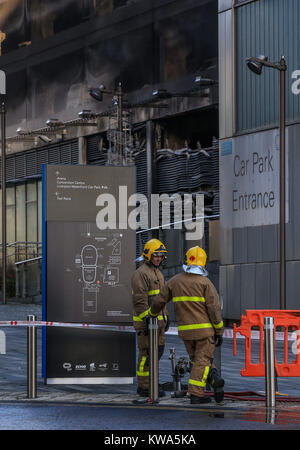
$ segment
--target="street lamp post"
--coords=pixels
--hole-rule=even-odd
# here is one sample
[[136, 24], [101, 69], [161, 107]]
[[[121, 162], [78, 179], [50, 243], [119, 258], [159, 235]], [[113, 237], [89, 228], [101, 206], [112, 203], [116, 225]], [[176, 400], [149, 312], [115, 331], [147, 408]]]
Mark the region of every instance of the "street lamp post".
[[119, 83], [118, 86], [116, 93], [117, 95], [117, 117], [118, 129], [118, 133], [117, 140], [118, 138], [119, 156], [119, 161], [122, 162], [123, 158], [122, 136], [123, 128], [123, 110], [122, 105], [123, 107], [122, 88], [121, 83]]
[[123, 126], [123, 97], [122, 86], [119, 82], [117, 89], [113, 91], [107, 89], [102, 83], [96, 88], [91, 88], [88, 90], [90, 95], [97, 101], [103, 101], [103, 94], [107, 94], [115, 96], [117, 99], [117, 144], [119, 163], [122, 165], [124, 155], [123, 154], [123, 144], [122, 140]]
[[6, 114], [5, 101], [4, 101], [6, 93], [6, 76], [4, 71], [0, 70], [0, 87], [1, 105], [0, 109], [1, 121], [1, 145], [2, 179], [2, 244], [2, 303], [6, 305], [6, 130]]
[[279, 70], [280, 74], [279, 83], [279, 131], [280, 153], [280, 200], [279, 235], [280, 245], [279, 243], [280, 251], [280, 309], [286, 309], [286, 240], [285, 236], [286, 200], [286, 181], [285, 158], [285, 106], [286, 100], [285, 96], [286, 74], [287, 67], [284, 56], [281, 57], [279, 64], [270, 62], [266, 56], [261, 55], [257, 58], [251, 57], [247, 59], [247, 64], [250, 70], [259, 75], [261, 74], [263, 65], [264, 66]]

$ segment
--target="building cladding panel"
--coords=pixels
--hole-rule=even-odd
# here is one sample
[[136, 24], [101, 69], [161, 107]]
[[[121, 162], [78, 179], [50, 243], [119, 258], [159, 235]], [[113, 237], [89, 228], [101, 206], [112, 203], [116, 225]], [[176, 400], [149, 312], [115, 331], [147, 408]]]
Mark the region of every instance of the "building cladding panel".
[[232, 136], [233, 130], [233, 103], [234, 99], [233, 90], [233, 54], [232, 11], [231, 9], [218, 15], [219, 37], [219, 116], [219, 134], [220, 138]]
[[299, 46], [300, 32], [299, 26], [300, 16], [300, 4], [298, 0], [260, 0], [236, 7], [236, 106], [237, 132], [245, 131], [278, 124], [279, 84], [279, 71], [265, 67], [261, 76], [257, 76], [248, 69], [246, 63], [246, 58], [253, 56], [266, 55], [270, 61], [277, 63], [283, 54], [287, 62], [286, 104], [287, 111], [286, 116], [288, 122], [300, 121], [300, 114], [299, 93], [300, 93], [298, 80], [300, 76], [300, 50]]
[[[274, 142], [278, 133], [279, 71], [265, 67], [261, 76], [257, 76], [247, 68], [246, 58], [265, 54], [271, 62], [279, 62], [281, 55], [285, 56], [288, 69], [286, 76], [286, 113], [287, 123], [286, 132], [288, 216], [286, 226], [287, 309], [299, 309], [295, 293], [298, 292], [300, 275], [300, 238], [299, 234], [300, 218], [298, 179], [300, 160], [299, 144], [300, 140], [300, 55], [299, 42], [300, 2], [296, 0], [264, 0], [249, 2], [235, 2], [235, 9], [230, 11], [225, 1], [219, 0], [219, 24], [224, 24], [219, 29], [219, 42], [224, 42], [228, 36], [230, 14], [234, 30], [231, 52], [234, 69], [231, 81], [235, 87], [235, 111], [223, 90], [230, 87], [230, 81], [223, 82], [220, 74], [220, 206], [221, 210], [220, 233], [220, 291], [224, 304], [224, 318], [238, 320], [247, 309], [276, 309], [280, 308], [279, 289], [279, 214], [267, 210], [259, 218], [259, 214], [253, 219], [249, 215], [241, 221], [232, 218], [232, 191], [239, 188], [241, 192], [265, 192], [267, 186], [272, 189], [277, 187], [279, 168], [274, 168], [269, 181], [250, 175], [248, 184], [242, 183], [240, 178], [235, 176], [233, 168], [234, 156], [239, 154], [242, 162], [242, 155], [250, 155], [250, 169], [254, 152], [267, 155], [268, 149], [275, 145], [268, 141], [271, 135]], [[236, 128], [231, 131], [225, 126], [232, 110], [235, 114], [234, 124]], [[224, 55], [219, 54], [219, 72], [225, 71]], [[232, 151], [232, 159], [225, 161]], [[227, 47], [223, 45], [219, 51]]]

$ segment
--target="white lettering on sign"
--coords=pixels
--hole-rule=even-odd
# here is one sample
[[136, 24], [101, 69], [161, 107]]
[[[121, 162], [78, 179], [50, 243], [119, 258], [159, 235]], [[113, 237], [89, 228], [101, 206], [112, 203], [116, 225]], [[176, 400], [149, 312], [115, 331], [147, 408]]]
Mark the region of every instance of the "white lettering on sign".
[[297, 70], [293, 71], [291, 76], [291, 78], [297, 80], [293, 82], [291, 88], [292, 92], [294, 95], [298, 95], [300, 92], [300, 70]]
[[[119, 220], [118, 229], [127, 229], [128, 225], [131, 230], [143, 229], [147, 230], [151, 222], [151, 228], [155, 229], [159, 228], [160, 208], [162, 221], [161, 226], [165, 229], [182, 229], [183, 227], [187, 230], [185, 234], [186, 240], [202, 239], [204, 232], [204, 194], [184, 194], [183, 199], [178, 193], [171, 196], [167, 194], [151, 194], [150, 198], [151, 208], [151, 212], [150, 223], [148, 223], [148, 198], [143, 194], [133, 194], [127, 199], [127, 186], [119, 186], [119, 199], [115, 198], [112, 194], [107, 193], [99, 195], [96, 200], [96, 206], [104, 207], [96, 214], [96, 222], [97, 228], [101, 230], [117, 228], [117, 212], [116, 210], [118, 201]], [[174, 213], [173, 222], [171, 222], [171, 205], [174, 204]], [[136, 206], [129, 214], [127, 206], [131, 207]]]

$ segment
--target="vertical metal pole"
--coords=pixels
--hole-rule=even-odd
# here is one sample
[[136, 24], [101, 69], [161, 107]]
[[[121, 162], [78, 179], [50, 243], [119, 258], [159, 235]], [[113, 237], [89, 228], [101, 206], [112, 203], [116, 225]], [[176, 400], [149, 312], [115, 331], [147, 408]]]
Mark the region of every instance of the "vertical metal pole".
[[2, 303], [6, 305], [6, 136], [5, 132], [6, 124], [6, 113], [5, 104], [3, 100], [1, 103], [1, 143], [2, 153], [1, 157], [2, 169], [2, 181], [1, 185], [2, 191]]
[[16, 298], [20, 297], [19, 282], [19, 265], [17, 265], [15, 266], [16, 270], [16, 283], [15, 290]]
[[276, 423], [276, 411], [273, 409], [266, 409], [266, 415], [265, 419], [266, 423], [275, 425]]
[[265, 375], [266, 407], [275, 408], [276, 404], [275, 389], [275, 366], [274, 343], [274, 321], [273, 317], [264, 317], [264, 337], [265, 359]]
[[280, 243], [280, 309], [286, 309], [286, 238], [285, 233], [286, 207], [286, 192], [285, 157], [285, 109], [286, 95], [285, 91], [286, 77], [286, 66], [284, 57], [282, 55], [280, 62], [280, 87], [279, 92], [280, 100], [279, 109], [280, 119], [279, 123], [280, 147], [280, 231], [279, 235]]
[[[36, 381], [37, 357], [36, 350], [36, 338], [37, 332], [35, 326], [28, 326], [27, 331], [27, 397], [31, 399], [36, 398], [37, 394]], [[27, 321], [33, 322], [37, 320], [35, 315], [27, 315]]]
[[122, 90], [121, 83], [119, 83], [118, 88], [117, 94], [118, 96], [118, 105], [117, 109], [118, 117], [118, 135], [119, 145], [118, 143], [119, 151], [119, 165], [123, 165], [123, 137], [123, 121], [122, 100]]
[[153, 403], [158, 402], [159, 389], [158, 388], [158, 380], [159, 376], [158, 371], [158, 320], [155, 316], [155, 318], [150, 318], [149, 330], [150, 350], [150, 371], [149, 375], [150, 377], [149, 381], [150, 389], [150, 398]]
[[[146, 121], [146, 149], [147, 171], [147, 189], [148, 211], [148, 228], [151, 228], [151, 197], [153, 185], [153, 170], [152, 172], [153, 165], [153, 125], [151, 120]], [[148, 231], [148, 239], [151, 239], [152, 235], [152, 231]]]
[[27, 271], [25, 263], [23, 261], [22, 266], [22, 280], [23, 284], [22, 289], [22, 297], [24, 300], [27, 296], [27, 280], [26, 273]]

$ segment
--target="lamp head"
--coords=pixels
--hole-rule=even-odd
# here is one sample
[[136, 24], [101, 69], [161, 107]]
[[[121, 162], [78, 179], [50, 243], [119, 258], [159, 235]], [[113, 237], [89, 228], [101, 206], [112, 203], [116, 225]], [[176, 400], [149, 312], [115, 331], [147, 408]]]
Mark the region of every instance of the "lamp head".
[[194, 81], [194, 82], [196, 85], [200, 85], [201, 83], [202, 77], [203, 76], [200, 75], [196, 76], [195, 80]]
[[[253, 72], [258, 75], [261, 75], [263, 66], [263, 63], [259, 63], [261, 62], [255, 60], [251, 57], [249, 58], [247, 58], [247, 65], [249, 69]], [[267, 61], [268, 59], [269, 58], [263, 55], [259, 55], [256, 59], [258, 59], [262, 61]]]
[[16, 131], [18, 135], [25, 135], [29, 133], [27, 132], [23, 129], [19, 127]]
[[93, 98], [98, 101], [103, 101], [103, 91], [105, 91], [105, 87], [102, 83], [96, 88], [92, 88], [88, 89], [88, 91], [92, 98]]
[[92, 110], [84, 109], [82, 110], [78, 113], [78, 117], [81, 119], [90, 119], [94, 117], [94, 114], [90, 111]]
[[63, 125], [63, 121], [62, 123], [59, 119], [55, 118], [51, 118], [46, 121], [46, 125], [49, 127], [58, 127]]
[[166, 89], [156, 89], [152, 91], [152, 97], [156, 99], [164, 99], [168, 98], [172, 96]]

